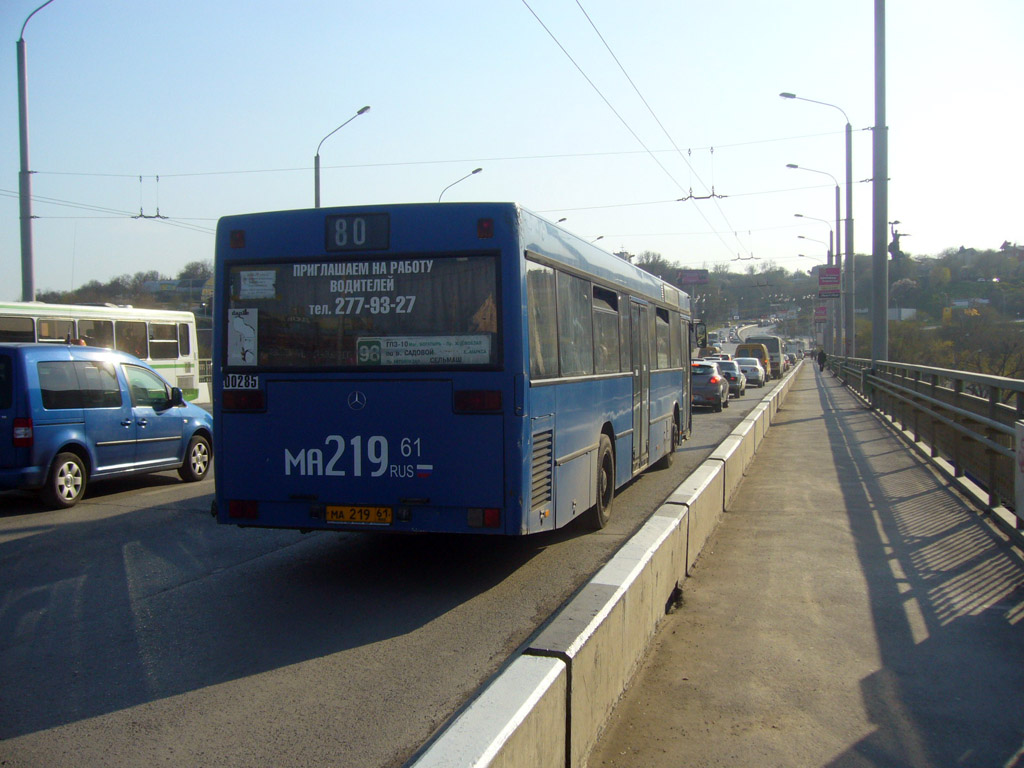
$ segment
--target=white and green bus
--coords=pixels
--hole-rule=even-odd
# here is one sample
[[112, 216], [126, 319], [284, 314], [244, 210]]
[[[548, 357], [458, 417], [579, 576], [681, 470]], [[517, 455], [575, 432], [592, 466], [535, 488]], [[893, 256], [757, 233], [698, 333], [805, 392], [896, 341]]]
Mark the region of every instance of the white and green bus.
[[174, 386], [181, 388], [186, 398], [200, 403], [209, 401], [209, 385], [199, 381], [199, 365], [195, 315], [191, 312], [127, 307], [108, 304], [96, 305], [53, 304], [38, 302], [0, 302], [0, 342], [57, 343], [77, 343], [120, 350], [136, 356], [157, 370]]

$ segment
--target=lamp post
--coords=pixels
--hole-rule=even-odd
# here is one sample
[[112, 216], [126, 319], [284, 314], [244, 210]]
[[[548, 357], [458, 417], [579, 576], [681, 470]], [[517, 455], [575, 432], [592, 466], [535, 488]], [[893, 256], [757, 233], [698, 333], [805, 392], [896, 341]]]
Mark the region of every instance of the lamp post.
[[371, 106], [365, 106], [360, 109], [351, 117], [329, 133], [322, 139], [318, 145], [314, 159], [315, 192], [314, 203], [314, 208], [320, 208], [320, 149], [323, 143], [331, 136], [357, 117], [369, 111]]
[[837, 105], [826, 102], [800, 97], [792, 93], [784, 92], [779, 94], [781, 98], [803, 101], [830, 107], [839, 111], [845, 119], [845, 182], [846, 186], [845, 223], [845, 256], [843, 270], [843, 326], [845, 330], [844, 353], [846, 357], [854, 357], [856, 352], [855, 313], [855, 264], [853, 246], [852, 179], [852, 128], [849, 118], [843, 109]]
[[[829, 265], [841, 266], [840, 254], [841, 248], [840, 239], [840, 186], [838, 180], [830, 173], [790, 163], [786, 168], [799, 169], [827, 176], [832, 179], [835, 185], [835, 241], [834, 257], [830, 257]], [[829, 317], [830, 331], [836, 332], [840, 349], [845, 349], [844, 339], [847, 327], [843, 317], [842, 300], [840, 297], [839, 310], [837, 314], [830, 301]], [[836, 313], [838, 317], [838, 323], [834, 322]], [[841, 296], [844, 289], [841, 284], [840, 289]]]
[[[836, 343], [836, 331], [835, 314], [831, 299], [825, 299], [827, 308], [826, 325], [824, 335], [826, 352], [831, 355], [835, 353]], [[826, 265], [833, 266], [833, 252], [830, 244], [827, 244], [823, 241], [801, 235], [797, 235], [798, 239], [806, 240], [828, 246]], [[819, 293], [820, 291], [820, 276], [819, 274]]]
[[30, 169], [29, 162], [27, 100], [27, 76], [24, 31], [30, 19], [54, 0], [48, 0], [26, 16], [16, 45], [17, 59], [19, 123], [19, 143], [20, 155], [19, 188], [20, 228], [22, 264], [22, 301], [35, 301], [34, 269]]
[[831, 264], [833, 254], [837, 252], [838, 249], [833, 250], [833, 244], [834, 234], [831, 223], [827, 220], [816, 217], [809, 216], [799, 213], [795, 213], [794, 217], [817, 221], [825, 224], [830, 229], [829, 254], [829, 260]]
[[468, 174], [458, 179], [447, 186], [440, 192], [438, 199], [439, 203], [444, 193], [453, 186], [478, 173], [482, 172], [482, 168], [478, 167], [472, 171]]

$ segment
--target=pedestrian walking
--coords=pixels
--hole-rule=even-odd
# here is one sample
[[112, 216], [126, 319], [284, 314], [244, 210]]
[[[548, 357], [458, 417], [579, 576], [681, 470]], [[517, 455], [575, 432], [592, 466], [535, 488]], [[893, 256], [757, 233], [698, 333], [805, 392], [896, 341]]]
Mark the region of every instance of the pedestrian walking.
[[827, 356], [824, 349], [820, 349], [817, 355], [817, 360], [819, 367], [819, 371], [823, 371], [827, 360]]

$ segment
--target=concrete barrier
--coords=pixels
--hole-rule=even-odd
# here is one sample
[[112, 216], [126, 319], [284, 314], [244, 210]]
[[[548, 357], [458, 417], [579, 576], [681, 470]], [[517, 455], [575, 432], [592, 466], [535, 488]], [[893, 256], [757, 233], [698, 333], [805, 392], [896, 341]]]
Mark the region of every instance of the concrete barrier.
[[651, 518], [574, 597], [570, 599], [528, 645], [527, 649], [493, 680], [481, 692], [409, 766], [423, 768], [582, 768], [616, 702], [640, 663], [659, 622], [721, 518], [789, 390], [799, 365], [755, 408], [690, 476], [681, 484]]
[[536, 765], [545, 768], [565, 768], [568, 675], [565, 663], [559, 659], [520, 655], [480, 693], [480, 694], [415, 761], [416, 768], [529, 768]]
[[707, 461], [720, 461], [723, 466], [723, 509], [727, 509], [742, 480], [749, 461], [753, 456], [753, 438], [751, 425], [745, 424], [746, 434], [742, 435], [734, 433], [727, 436], [709, 457]]
[[571, 599], [528, 647], [524, 653], [560, 658], [568, 668], [568, 750], [565, 756], [565, 766], [582, 768], [607, 719], [643, 657], [656, 627], [685, 572], [686, 509], [675, 505], [665, 505], [613, 557], [576, 596]]
[[724, 467], [720, 461], [707, 460], [691, 473], [667, 499], [667, 503], [685, 505], [688, 511], [688, 535], [686, 565], [686, 573], [689, 574], [698, 556], [724, 513], [725, 483]]

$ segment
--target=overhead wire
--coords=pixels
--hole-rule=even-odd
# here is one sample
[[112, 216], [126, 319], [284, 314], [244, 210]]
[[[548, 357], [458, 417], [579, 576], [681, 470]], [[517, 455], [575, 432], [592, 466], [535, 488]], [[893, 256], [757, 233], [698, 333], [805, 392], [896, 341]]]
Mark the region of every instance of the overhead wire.
[[[116, 219], [137, 219], [141, 217], [129, 211], [105, 207], [86, 203], [82, 203], [32, 194], [31, 200], [35, 202], [110, 215], [91, 217], [64, 217], [34, 216], [34, 218], [93, 218]], [[206, 234], [214, 234], [216, 229], [188, 223], [190, 221], [208, 221], [212, 219], [191, 219], [161, 216], [157, 217], [149, 216], [143, 216], [143, 218], [154, 220], [171, 227], [180, 228]], [[0, 196], [15, 198], [19, 197], [19, 193], [12, 190], [0, 189]]]
[[[650, 158], [667, 175], [683, 194], [693, 190], [687, 190], [664, 164], [658, 160], [644, 141], [622, 115], [618, 112], [600, 89], [572, 56], [561, 42], [549, 28], [535, 10], [531, 8], [527, 0], [521, 0], [523, 4], [557, 46], [607, 106], [613, 115], [620, 121], [643, 148]], [[647, 107], [649, 112], [653, 113], [640, 91], [607, 43], [583, 6], [577, 0], [577, 4], [609, 53]], [[726, 242], [722, 234], [711, 222], [705, 214], [697, 208], [697, 210], [701, 218], [715, 231], [715, 235], [730, 254], [732, 250]], [[660, 125], [656, 115], [654, 115], [654, 119]]]
[[[577, 5], [608, 52], [620, 70], [650, 114], [674, 148], [679, 156], [704, 188], [708, 192], [708, 188], [675, 141], [620, 60], [583, 6], [580, 0], [576, 0]], [[709, 197], [713, 199], [720, 214], [730, 230], [735, 231], [719, 202], [720, 196], [716, 195], [712, 184]], [[713, 226], [698, 205], [696, 210], [709, 226]], [[689, 197], [682, 199], [707, 199], [693, 197], [691, 188]], [[723, 237], [716, 232], [720, 240], [728, 247]], [[737, 243], [740, 247], [745, 248], [737, 236]], [[713, 160], [714, 147], [710, 148]]]
[[[676, 153], [680, 150], [674, 149], [631, 150], [578, 153], [565, 153], [441, 159], [322, 165], [322, 169], [340, 169], [380, 168], [430, 165], [563, 159]], [[243, 175], [269, 173], [308, 173], [310, 166], [302, 167], [241, 169], [236, 170], [198, 171], [160, 174], [165, 178], [177, 178], [228, 175]], [[700, 147], [692, 147], [687, 151], [701, 151], [716, 148], [720, 150], [761, 144], [796, 141], [842, 134], [842, 132], [828, 132], [784, 137], [761, 139]], [[125, 173], [33, 170], [33, 175], [66, 176], [107, 178], [137, 178], [140, 174], [135, 172]]]

